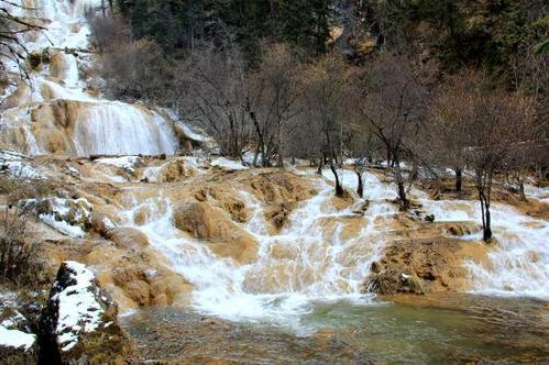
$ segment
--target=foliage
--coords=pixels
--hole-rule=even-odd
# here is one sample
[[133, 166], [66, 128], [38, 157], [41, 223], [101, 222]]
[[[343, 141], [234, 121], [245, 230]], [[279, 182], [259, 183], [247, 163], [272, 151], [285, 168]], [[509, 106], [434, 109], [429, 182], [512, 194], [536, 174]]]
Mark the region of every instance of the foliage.
[[270, 41], [287, 43], [307, 49], [314, 53], [325, 52], [325, 44], [329, 36], [329, 0], [208, 0], [199, 2], [190, 0], [117, 0], [117, 6], [124, 19], [128, 21], [135, 35], [139, 38], [146, 38], [156, 41], [169, 53], [179, 50], [191, 48], [202, 42], [213, 42], [219, 45], [237, 43], [248, 57], [253, 60], [257, 58], [261, 41], [265, 39]]
[[[453, 72], [466, 67], [482, 68], [488, 70], [492, 75], [514, 85], [517, 89], [526, 85], [517, 79], [516, 67], [526, 69], [533, 46], [549, 36], [549, 22], [546, 21], [549, 5], [545, 0], [524, 0], [510, 1], [504, 0], [476, 2], [464, 0], [389, 0], [385, 1], [365, 0], [363, 11], [368, 15], [370, 28], [384, 39], [387, 46], [393, 48], [414, 48], [418, 52], [422, 52], [438, 59], [447, 71]], [[539, 92], [539, 87], [531, 73], [524, 72], [524, 78], [529, 89]]]
[[535, 47], [534, 51], [536, 54], [549, 53], [549, 39], [548, 39], [543, 42], [539, 44]]

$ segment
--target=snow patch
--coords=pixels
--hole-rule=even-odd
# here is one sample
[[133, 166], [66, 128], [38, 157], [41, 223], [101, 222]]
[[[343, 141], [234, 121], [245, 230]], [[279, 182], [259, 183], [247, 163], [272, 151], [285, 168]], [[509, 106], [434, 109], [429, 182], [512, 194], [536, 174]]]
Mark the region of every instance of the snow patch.
[[78, 337], [80, 333], [89, 333], [95, 331], [100, 325], [103, 311], [100, 305], [96, 300], [91, 289], [94, 285], [95, 275], [83, 265], [77, 262], [69, 261], [65, 263], [70, 271], [70, 277], [75, 283], [54, 296], [52, 299], [58, 301], [58, 305], [59, 317], [56, 329], [57, 340], [63, 351], [70, 351], [78, 342]]
[[98, 163], [118, 167], [123, 169], [129, 173], [133, 174], [137, 165], [142, 163], [142, 159], [138, 156], [120, 156], [122, 157], [102, 158], [95, 161]]
[[53, 198], [41, 200], [31, 199], [21, 201], [21, 205], [25, 208], [36, 208], [41, 204], [48, 204], [46, 211], [39, 211], [38, 217], [45, 223], [61, 233], [73, 238], [82, 238], [86, 234], [80, 223], [88, 220], [93, 209], [92, 205], [85, 199], [81, 198], [76, 200], [70, 199]]
[[221, 157], [214, 159], [210, 164], [211, 166], [216, 167], [217, 167], [229, 170], [241, 170], [248, 169], [248, 167], [243, 165], [239, 162], [223, 157]]
[[19, 349], [19, 348], [23, 349], [27, 351], [32, 347], [36, 340], [36, 336], [34, 334], [30, 334], [17, 330], [10, 330], [6, 328], [2, 325], [0, 325], [0, 346], [7, 347], [15, 348]]

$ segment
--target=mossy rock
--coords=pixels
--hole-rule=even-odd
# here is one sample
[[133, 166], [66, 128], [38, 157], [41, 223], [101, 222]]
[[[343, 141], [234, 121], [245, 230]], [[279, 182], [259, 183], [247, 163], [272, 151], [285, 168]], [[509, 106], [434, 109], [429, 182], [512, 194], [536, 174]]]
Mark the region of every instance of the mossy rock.
[[[41, 324], [42, 332], [42, 358], [47, 359], [48, 363], [65, 364], [122, 364], [126, 358], [133, 353], [133, 344], [130, 338], [120, 326], [117, 319], [118, 307], [106, 291], [100, 288], [97, 281], [91, 272], [83, 265], [73, 262], [66, 262], [61, 265], [55, 282], [50, 293], [50, 298], [47, 305], [42, 314]], [[75, 295], [79, 298], [78, 309], [70, 310], [78, 316], [77, 324], [73, 327], [70, 321], [66, 322], [67, 309], [72, 307]]]
[[35, 70], [39, 68], [42, 63], [42, 54], [35, 52], [34, 52], [29, 55], [29, 63], [31, 67], [31, 68]]

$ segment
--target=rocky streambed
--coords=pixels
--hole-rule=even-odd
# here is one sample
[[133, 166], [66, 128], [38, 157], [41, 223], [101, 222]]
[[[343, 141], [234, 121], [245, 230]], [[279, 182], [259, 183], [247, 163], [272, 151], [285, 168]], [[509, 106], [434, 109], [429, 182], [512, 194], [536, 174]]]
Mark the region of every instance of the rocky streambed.
[[[330, 172], [318, 177], [308, 166], [289, 166], [285, 169], [254, 169], [223, 158], [205, 156], [130, 156], [75, 158], [48, 156], [32, 157], [3, 153], [1, 162], [2, 210], [23, 228], [15, 241], [29, 252], [18, 268], [5, 273], [20, 295], [11, 307], [28, 321], [18, 325], [2, 322], [3, 327], [30, 340], [15, 347], [25, 358], [11, 363], [35, 361], [41, 353], [44, 360], [70, 363], [70, 359], [101, 363], [117, 360], [135, 363], [448, 363], [500, 361], [540, 363], [547, 361], [547, 280], [545, 234], [549, 228], [543, 190], [532, 188], [531, 205], [516, 201], [499, 186], [494, 210], [495, 244], [481, 244], [476, 200], [464, 196], [431, 198], [429, 189], [418, 185], [411, 190], [414, 206], [408, 213], [399, 211], [393, 184], [380, 170], [365, 171], [365, 198], [354, 196], [354, 172], [344, 168], [340, 171], [349, 194], [344, 198], [334, 198]], [[66, 317], [72, 324], [54, 324], [56, 318], [65, 318], [59, 298], [77, 299], [82, 289], [95, 300], [80, 300], [84, 305], [79, 318]], [[85, 280], [63, 278], [58, 269], [68, 265], [84, 275]], [[13, 321], [13, 317], [2, 312], [2, 321]]]
[[377, 301], [372, 306], [342, 300], [326, 303], [311, 303], [307, 314], [291, 325], [281, 326], [267, 322], [252, 322], [238, 323], [225, 321], [187, 310], [169, 309], [146, 310], [122, 320], [123, 324], [135, 340], [137, 347], [135, 362], [170, 363], [195, 363], [268, 364], [272, 363], [303, 364], [332, 364], [336, 363], [363, 364], [408, 363], [412, 364], [513, 363], [546, 363], [549, 359], [549, 346], [545, 340], [549, 326], [549, 310], [546, 303], [534, 300], [493, 298], [467, 295], [431, 295], [420, 299], [416, 296], [399, 296]]

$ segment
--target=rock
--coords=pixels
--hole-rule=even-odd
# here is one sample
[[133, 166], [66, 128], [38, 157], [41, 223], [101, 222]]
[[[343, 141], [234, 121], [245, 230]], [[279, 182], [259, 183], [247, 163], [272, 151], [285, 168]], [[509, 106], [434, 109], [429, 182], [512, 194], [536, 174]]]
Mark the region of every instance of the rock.
[[401, 276], [403, 282], [410, 292], [418, 295], [422, 295], [425, 294], [425, 291], [422, 279], [420, 279], [417, 275], [413, 274], [409, 275], [403, 273]]
[[43, 355], [53, 363], [70, 364], [96, 364], [120, 362], [133, 351], [133, 347], [128, 337], [120, 326], [117, 320], [118, 309], [116, 304], [104, 290], [99, 287], [93, 273], [83, 265], [74, 261], [63, 262], [58, 272], [56, 280], [50, 292], [50, 298], [42, 315], [42, 330], [44, 338]]
[[38, 69], [42, 62], [42, 56], [41, 54], [37, 52], [34, 52], [29, 55], [29, 63], [32, 69]]
[[220, 208], [227, 212], [235, 222], [243, 223], [248, 221], [250, 217], [250, 213], [246, 206], [244, 201], [240, 199], [238, 193], [234, 189], [219, 186], [207, 190], [202, 188], [202, 192], [196, 194], [200, 200], [202, 194], [206, 197], [210, 196], [216, 200]]
[[267, 173], [261, 173], [253, 176], [251, 180], [250, 185], [256, 198], [264, 202], [269, 203], [279, 204], [291, 202], [296, 202], [305, 200], [316, 194], [316, 191], [308, 186], [305, 180], [293, 174]]
[[124, 291], [125, 295], [140, 307], [144, 307], [156, 305], [160, 305], [164, 306], [174, 304], [179, 298], [188, 294], [192, 289], [189, 283], [182, 277], [161, 268], [154, 268], [144, 263], [131, 263], [138, 261], [138, 258], [128, 258], [128, 262], [125, 261], [123, 265], [112, 270], [112, 279], [113, 283]]
[[456, 222], [454, 223], [449, 223], [446, 231], [449, 235], [456, 236], [460, 236], [469, 235], [477, 233], [481, 231], [481, 227], [474, 222]]
[[193, 174], [187, 171], [185, 167], [185, 161], [180, 159], [176, 159], [178, 160], [171, 161], [166, 164], [160, 169], [158, 181], [161, 182], [175, 182], [180, 180], [188, 176], [192, 176]]
[[230, 220], [222, 210], [212, 207], [206, 202], [201, 202], [193, 200], [179, 205], [174, 212], [174, 223], [177, 228], [190, 234], [199, 239], [207, 240], [212, 251], [218, 255], [224, 257], [230, 257], [241, 263], [251, 263], [257, 259], [258, 245], [253, 236], [245, 230]]
[[147, 236], [142, 232], [137, 229], [128, 227], [121, 228], [114, 228], [107, 231], [106, 238], [114, 242], [117, 247], [125, 249], [138, 249], [149, 246], [149, 242]]
[[1, 325], [0, 326], [0, 361], [2, 364], [15, 365], [21, 365], [34, 364], [38, 363], [39, 350], [35, 335], [16, 330], [10, 330]]
[[421, 209], [414, 209], [408, 214], [410, 214], [410, 218], [414, 221], [423, 222], [434, 222], [435, 218], [434, 214], [429, 214], [423, 210]]
[[12, 303], [9, 299], [6, 300], [7, 308], [2, 308], [4, 303], [0, 303], [0, 362], [3, 364], [30, 364], [37, 363], [38, 359], [39, 349], [38, 342], [36, 336], [31, 332], [31, 328], [27, 319], [16, 309], [12, 308], [12, 305], [17, 305], [17, 303]]
[[265, 218], [272, 223], [275, 229], [279, 231], [283, 228], [288, 221], [293, 205], [289, 207], [287, 204], [278, 204], [269, 207], [265, 209], [264, 214]]
[[441, 239], [411, 239], [391, 244], [385, 249], [381, 260], [372, 264], [370, 276], [365, 280], [363, 291], [370, 291], [385, 295], [404, 293], [422, 294], [435, 292], [458, 291], [466, 291], [470, 283], [468, 272], [463, 263], [468, 260], [480, 262], [486, 259], [487, 248], [482, 244], [474, 242], [439, 238]]
[[371, 272], [375, 274], [379, 274], [382, 270], [382, 268], [381, 264], [376, 261], [374, 261], [371, 265]]
[[90, 218], [89, 222], [90, 230], [99, 234], [105, 237], [107, 237], [109, 231], [113, 230], [116, 226], [114, 222], [105, 214], [101, 212], [97, 211], [93, 211]]
[[364, 215], [368, 209], [370, 205], [370, 201], [366, 200], [359, 202], [354, 208], [353, 206], [352, 212], [355, 214]]

